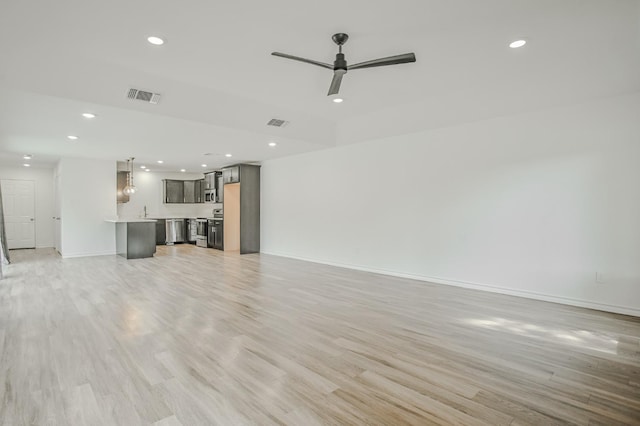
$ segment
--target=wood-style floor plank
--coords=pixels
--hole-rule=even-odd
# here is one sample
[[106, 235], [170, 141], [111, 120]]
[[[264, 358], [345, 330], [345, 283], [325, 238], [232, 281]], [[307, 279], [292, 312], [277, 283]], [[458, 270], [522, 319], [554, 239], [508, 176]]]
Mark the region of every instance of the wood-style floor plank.
[[249, 425], [515, 425], [565, 424], [588, 425], [640, 424], [640, 318], [361, 272], [267, 255], [239, 255], [185, 245], [159, 247], [155, 258], [128, 260], [115, 256], [63, 259], [49, 249], [15, 251], [0, 286], [0, 423], [4, 425]]

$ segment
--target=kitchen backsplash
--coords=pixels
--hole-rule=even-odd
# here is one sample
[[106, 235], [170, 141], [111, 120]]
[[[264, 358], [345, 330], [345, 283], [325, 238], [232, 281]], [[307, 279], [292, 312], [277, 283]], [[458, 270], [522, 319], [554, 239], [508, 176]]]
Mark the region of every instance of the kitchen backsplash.
[[131, 201], [117, 205], [117, 213], [120, 218], [142, 217], [144, 214], [144, 208], [146, 205], [148, 217], [212, 217], [212, 210], [222, 208], [222, 204], [163, 204], [163, 179], [195, 180], [203, 178], [203, 174], [140, 172], [134, 172], [134, 183], [137, 189], [136, 193], [130, 196]]

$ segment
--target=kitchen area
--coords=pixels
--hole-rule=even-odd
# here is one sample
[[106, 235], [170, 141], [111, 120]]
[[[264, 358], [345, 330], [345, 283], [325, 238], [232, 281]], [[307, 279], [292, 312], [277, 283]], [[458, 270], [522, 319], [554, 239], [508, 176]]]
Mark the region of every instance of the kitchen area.
[[[134, 169], [133, 164], [119, 162], [117, 174], [117, 201], [118, 221], [132, 227], [142, 222], [156, 222], [141, 238], [146, 238], [146, 244], [129, 243], [129, 245], [147, 247], [146, 252], [133, 254], [119, 249], [118, 254], [128, 258], [151, 257], [158, 245], [192, 244], [200, 248], [236, 252], [243, 254], [260, 252], [260, 166], [252, 164], [237, 164], [203, 173], [169, 172], [155, 172], [148, 169]], [[119, 248], [128, 246], [122, 240], [127, 237], [120, 237]], [[135, 186], [135, 192], [128, 191], [127, 186]], [[151, 238], [155, 243], [151, 250]]]

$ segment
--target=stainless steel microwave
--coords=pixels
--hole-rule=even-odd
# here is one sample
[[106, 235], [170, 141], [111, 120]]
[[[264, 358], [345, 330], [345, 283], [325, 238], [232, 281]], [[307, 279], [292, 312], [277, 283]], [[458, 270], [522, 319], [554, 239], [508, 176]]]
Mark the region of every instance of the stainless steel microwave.
[[207, 189], [209, 190], [205, 190], [204, 196], [205, 198], [204, 199], [205, 203], [216, 203], [216, 190], [214, 189]]

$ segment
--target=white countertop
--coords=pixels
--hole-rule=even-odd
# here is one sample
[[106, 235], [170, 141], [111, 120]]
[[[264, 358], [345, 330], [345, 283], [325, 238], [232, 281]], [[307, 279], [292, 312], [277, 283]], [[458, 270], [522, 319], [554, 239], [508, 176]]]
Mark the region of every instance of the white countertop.
[[148, 215], [148, 218], [151, 218], [159, 220], [174, 219], [197, 219], [197, 217], [193, 216], [172, 216], [152, 215]]
[[187, 220], [192, 219], [218, 219], [211, 216], [188, 217], [182, 216], [165, 216], [149, 215], [149, 218], [152, 218], [158, 220], [179, 219], [183, 219]]
[[106, 222], [115, 223], [129, 223], [148, 222], [156, 222], [158, 221], [154, 219], [136, 218], [117, 218], [113, 219], [105, 219]]

